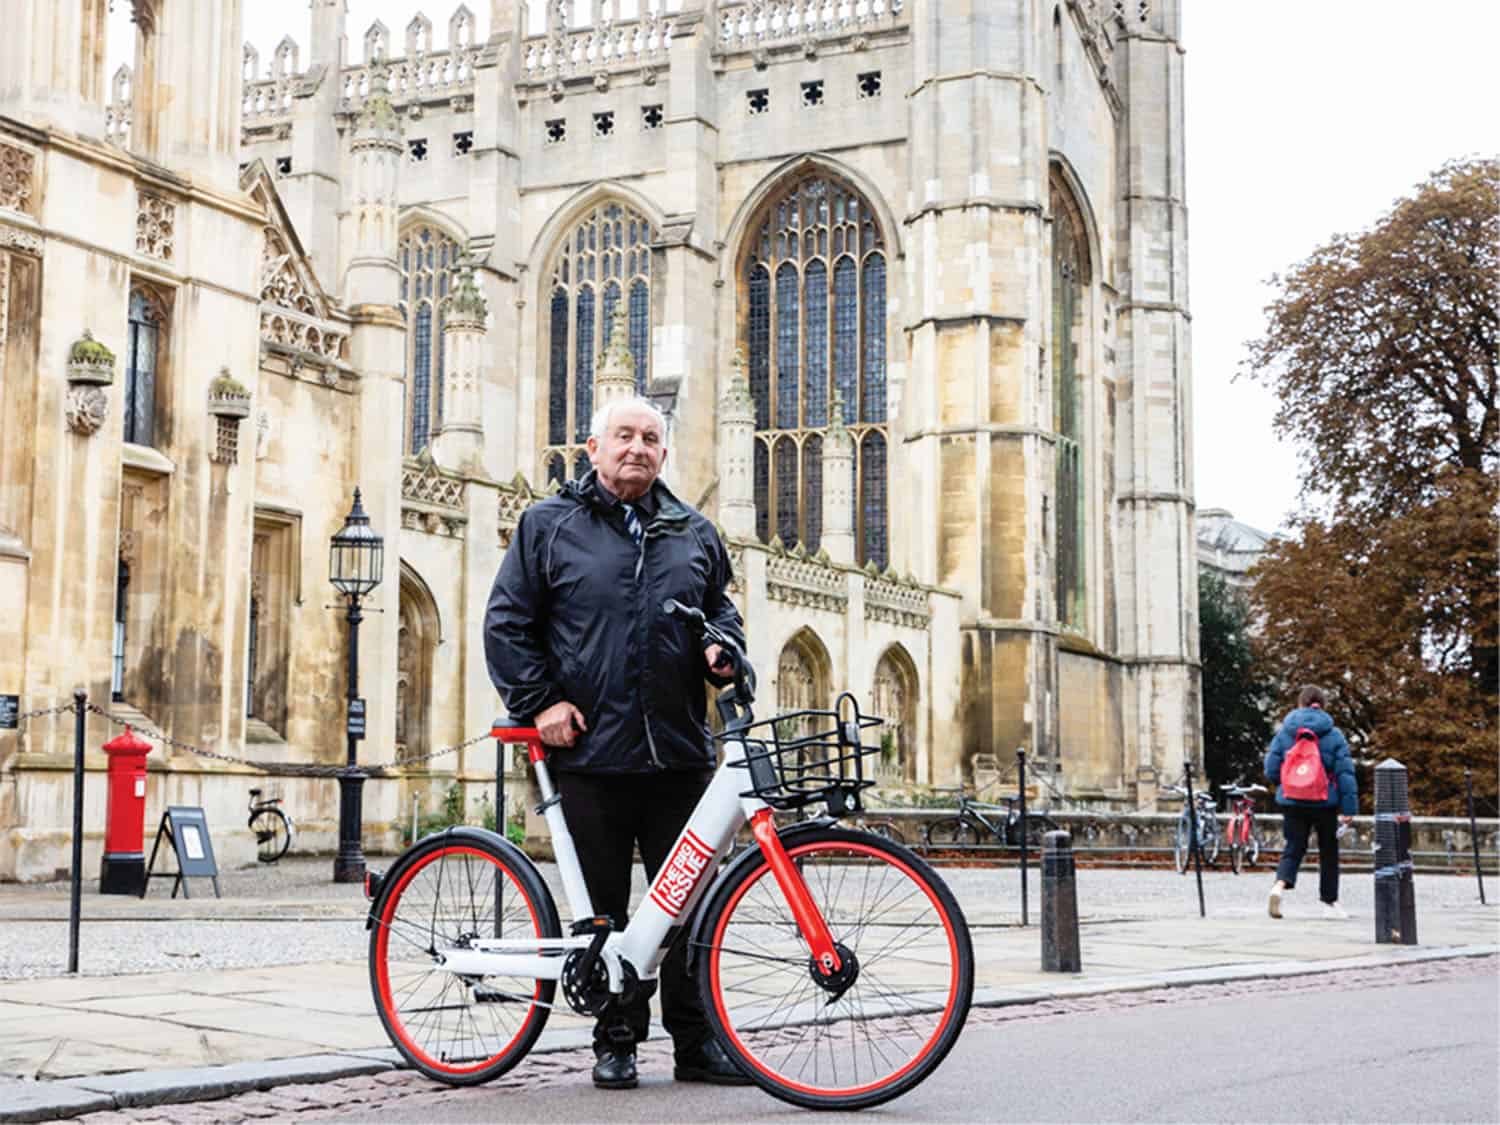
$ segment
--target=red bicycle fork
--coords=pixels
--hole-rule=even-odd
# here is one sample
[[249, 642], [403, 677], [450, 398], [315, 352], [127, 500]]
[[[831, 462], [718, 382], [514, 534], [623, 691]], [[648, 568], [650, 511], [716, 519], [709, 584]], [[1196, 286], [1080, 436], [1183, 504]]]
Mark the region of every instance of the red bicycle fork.
[[750, 820], [751, 830], [782, 894], [788, 902], [800, 931], [809, 948], [816, 963], [826, 976], [838, 972], [842, 965], [826, 922], [812, 897], [800, 872], [785, 850], [776, 831], [771, 810], [767, 808], [754, 813]]

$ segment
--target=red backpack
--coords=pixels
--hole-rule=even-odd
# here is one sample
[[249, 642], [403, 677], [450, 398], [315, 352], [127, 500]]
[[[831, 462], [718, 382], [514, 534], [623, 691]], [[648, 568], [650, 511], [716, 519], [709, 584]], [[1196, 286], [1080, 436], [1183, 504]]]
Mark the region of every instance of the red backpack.
[[1316, 734], [1308, 728], [1299, 728], [1292, 748], [1286, 753], [1281, 771], [1281, 783], [1284, 797], [1293, 800], [1324, 802], [1329, 797], [1329, 779], [1324, 767]]

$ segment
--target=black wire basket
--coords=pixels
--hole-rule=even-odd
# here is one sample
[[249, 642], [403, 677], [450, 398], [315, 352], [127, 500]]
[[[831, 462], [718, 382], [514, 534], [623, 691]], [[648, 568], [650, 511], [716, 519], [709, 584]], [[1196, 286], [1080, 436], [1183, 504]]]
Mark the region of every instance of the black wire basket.
[[801, 808], [814, 803], [825, 803], [830, 815], [837, 817], [863, 812], [860, 793], [877, 782], [864, 776], [864, 759], [881, 754], [881, 745], [863, 743], [864, 732], [883, 726], [883, 718], [862, 713], [853, 694], [840, 693], [832, 710], [803, 710], [788, 712], [750, 725], [746, 730], [718, 735], [719, 740], [744, 740], [746, 759], [732, 765], [747, 770], [751, 786], [740, 795], [758, 797], [772, 807], [783, 811]]

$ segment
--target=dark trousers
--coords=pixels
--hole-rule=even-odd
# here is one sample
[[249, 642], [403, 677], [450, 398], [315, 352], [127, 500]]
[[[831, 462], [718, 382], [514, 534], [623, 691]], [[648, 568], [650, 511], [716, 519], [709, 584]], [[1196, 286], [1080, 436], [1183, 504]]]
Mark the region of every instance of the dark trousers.
[[1307, 809], [1288, 807], [1283, 809], [1285, 845], [1277, 869], [1277, 878], [1289, 888], [1294, 887], [1299, 869], [1307, 850], [1310, 832], [1316, 829], [1319, 848], [1320, 900], [1325, 903], [1338, 902], [1339, 874], [1339, 847], [1336, 837], [1338, 825], [1338, 811], [1332, 808]]
[[[634, 851], [638, 845], [649, 881], [656, 875], [713, 776], [712, 769], [639, 775], [616, 775], [557, 772], [555, 780], [595, 913], [612, 917], [618, 930], [627, 924]], [[682, 930], [659, 969], [662, 1022], [680, 1053], [693, 1050], [712, 1036], [698, 991], [687, 971], [685, 934]], [[595, 1047], [632, 1045], [647, 1039], [650, 1017], [648, 996], [639, 996], [629, 1005], [617, 1005], [597, 1019], [594, 1035]]]

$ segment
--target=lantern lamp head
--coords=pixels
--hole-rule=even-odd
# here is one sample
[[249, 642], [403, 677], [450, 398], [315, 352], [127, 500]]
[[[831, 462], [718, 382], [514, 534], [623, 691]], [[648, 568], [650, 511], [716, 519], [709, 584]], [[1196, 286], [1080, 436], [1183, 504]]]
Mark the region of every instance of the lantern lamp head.
[[332, 537], [330, 547], [330, 580], [339, 592], [349, 597], [363, 597], [375, 589], [381, 582], [383, 571], [383, 538], [371, 528], [369, 516], [362, 507], [360, 490], [356, 487], [352, 507], [339, 531]]

